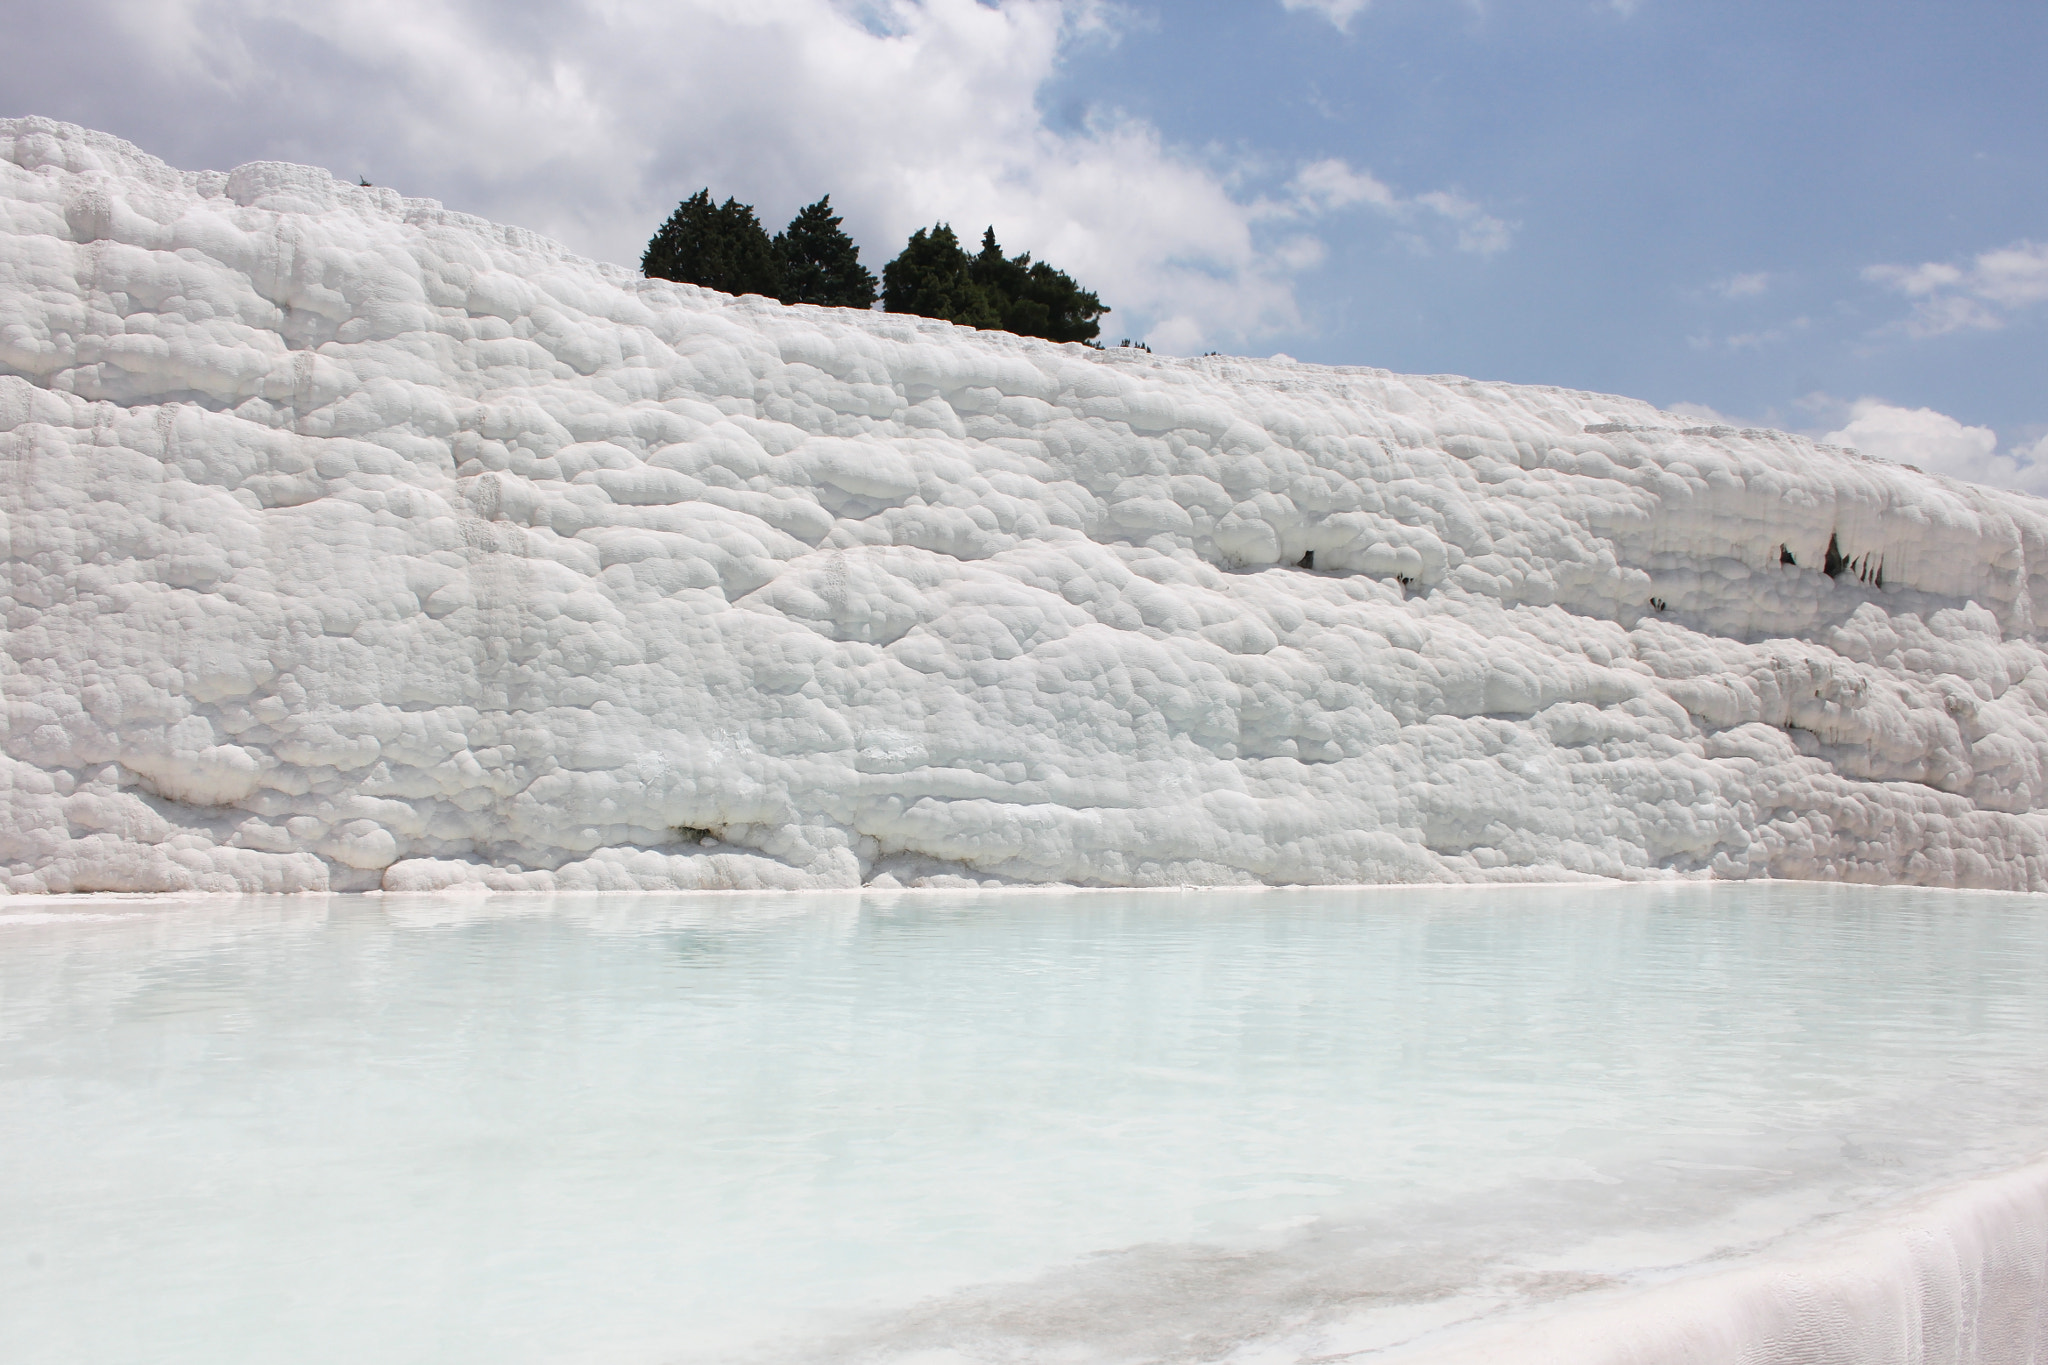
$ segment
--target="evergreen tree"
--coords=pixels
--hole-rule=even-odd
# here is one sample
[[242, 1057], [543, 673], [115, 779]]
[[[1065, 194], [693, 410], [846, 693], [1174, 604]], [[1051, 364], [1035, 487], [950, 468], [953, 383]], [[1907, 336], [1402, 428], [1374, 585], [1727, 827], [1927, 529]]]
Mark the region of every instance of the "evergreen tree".
[[707, 187], [683, 202], [651, 239], [641, 261], [645, 276], [698, 284], [732, 294], [752, 293], [774, 296], [780, 293], [781, 276], [772, 243], [750, 207], [730, 198], [721, 206], [713, 205]]
[[1099, 333], [1099, 318], [1109, 311], [1093, 292], [1082, 290], [1074, 279], [1044, 262], [1033, 263], [1029, 253], [1005, 259], [990, 226], [986, 231], [974, 263], [974, 279], [999, 302], [1003, 330], [1058, 341], [1092, 342]]
[[1092, 342], [1099, 332], [1099, 318], [1109, 311], [1094, 293], [1082, 289], [1071, 277], [1043, 262], [1033, 262], [1028, 252], [1011, 259], [1004, 256], [991, 228], [985, 231], [979, 254], [969, 258], [950, 228], [942, 223], [928, 234], [922, 230], [913, 235], [903, 254], [884, 268], [884, 303], [889, 312], [905, 312], [1058, 341]]
[[783, 303], [869, 308], [877, 295], [874, 275], [858, 262], [858, 248], [841, 228], [841, 219], [830, 211], [829, 195], [799, 211], [785, 230], [773, 239], [773, 249], [781, 271], [781, 288], [777, 294]]
[[967, 255], [950, 226], [942, 223], [929, 230], [916, 230], [901, 254], [883, 268], [883, 301], [887, 311], [942, 319], [988, 330], [1003, 326], [1000, 308], [975, 278], [973, 259]]

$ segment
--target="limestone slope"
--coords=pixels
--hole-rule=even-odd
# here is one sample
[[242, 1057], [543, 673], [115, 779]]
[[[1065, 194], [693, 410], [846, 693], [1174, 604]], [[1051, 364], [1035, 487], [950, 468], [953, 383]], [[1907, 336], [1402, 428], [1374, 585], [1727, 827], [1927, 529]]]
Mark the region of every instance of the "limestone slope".
[[2035, 614], [2048, 580], [2048, 507], [1772, 432], [1696, 429], [1643, 403], [1584, 393], [1271, 362], [1089, 351], [908, 318], [732, 298], [579, 260], [545, 240], [288, 164], [184, 174], [104, 135], [36, 119], [0, 122], [0, 432], [8, 574], [0, 862], [11, 890], [811, 886], [969, 879], [1124, 884], [1763, 874], [2048, 889], [2048, 678]]

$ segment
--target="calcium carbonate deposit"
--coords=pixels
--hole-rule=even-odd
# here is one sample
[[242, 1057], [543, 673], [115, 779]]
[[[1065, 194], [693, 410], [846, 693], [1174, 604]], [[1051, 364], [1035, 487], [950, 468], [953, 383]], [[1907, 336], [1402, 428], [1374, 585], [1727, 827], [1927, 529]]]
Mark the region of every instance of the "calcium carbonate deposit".
[[1700, 875], [2048, 888], [2048, 683], [2034, 597], [2048, 582], [2048, 506], [1772, 432], [1696, 427], [1642, 403], [1592, 394], [1266, 361], [1099, 352], [911, 318], [730, 297], [585, 261], [538, 237], [291, 164], [185, 174], [109, 136], [32, 118], [0, 122], [0, 450], [6, 465], [8, 719], [0, 855], [12, 891], [784, 887], [985, 883], [1306, 883]]

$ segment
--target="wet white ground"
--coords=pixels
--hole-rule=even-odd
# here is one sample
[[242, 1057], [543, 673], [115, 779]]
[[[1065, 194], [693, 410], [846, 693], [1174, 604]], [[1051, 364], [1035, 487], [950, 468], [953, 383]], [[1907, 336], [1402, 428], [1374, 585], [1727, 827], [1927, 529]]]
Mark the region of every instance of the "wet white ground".
[[1463, 1321], [1724, 1263], [1971, 1175], [2015, 1166], [2048, 1145], [2048, 902], [2024, 897], [1801, 885], [1655, 887], [744, 896], [10, 900], [0, 910], [0, 1296], [11, 1361], [303, 1362], [1130, 1361], [1357, 1359]]

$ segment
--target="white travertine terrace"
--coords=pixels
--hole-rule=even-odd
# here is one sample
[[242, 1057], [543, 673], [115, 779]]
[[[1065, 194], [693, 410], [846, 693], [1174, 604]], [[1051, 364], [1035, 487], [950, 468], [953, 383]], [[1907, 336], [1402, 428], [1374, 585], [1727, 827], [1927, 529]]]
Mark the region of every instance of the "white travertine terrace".
[[1833, 878], [2048, 889], [2048, 680], [2035, 606], [2048, 582], [2048, 506], [1773, 432], [1695, 428], [1644, 403], [1584, 393], [1231, 358], [1183, 360], [1038, 342], [905, 317], [737, 299], [582, 260], [533, 235], [284, 163], [185, 174], [101, 133], [29, 118], [0, 122], [0, 434], [8, 563], [0, 870], [10, 891], [785, 887], [1036, 882], [1123, 885], [1681, 876]]
[[1930, 1194], [1906, 1207], [1851, 1221], [1847, 1227], [1809, 1234], [1743, 1265], [1607, 1294], [1573, 1296], [1548, 1312], [1530, 1312], [1429, 1337], [1370, 1357], [1390, 1365], [1810, 1365], [2000, 1365], [2041, 1360], [2048, 1351], [2048, 1158]]

